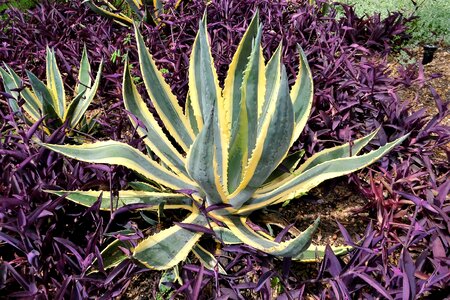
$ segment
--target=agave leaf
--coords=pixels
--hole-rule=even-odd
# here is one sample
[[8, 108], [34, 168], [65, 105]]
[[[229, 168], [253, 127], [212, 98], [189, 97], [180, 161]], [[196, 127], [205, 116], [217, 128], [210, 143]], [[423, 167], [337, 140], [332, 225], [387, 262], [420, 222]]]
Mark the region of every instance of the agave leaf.
[[295, 258], [308, 249], [311, 241], [312, 235], [318, 227], [320, 219], [319, 218], [310, 226], [298, 236], [291, 240], [279, 243], [275, 242], [272, 240], [263, 237], [251, 229], [246, 223], [246, 217], [233, 216], [223, 217], [222, 220], [228, 227], [236, 237], [246, 244], [264, 252], [272, 255], [284, 257], [291, 257]]
[[103, 262], [103, 266], [105, 270], [114, 267], [118, 266], [121, 262], [128, 258], [128, 257], [119, 247], [125, 248], [125, 249], [129, 248], [129, 245], [125, 242], [117, 239], [110, 243], [105, 249], [101, 251], [101, 255]]
[[[308, 248], [307, 250], [306, 250], [298, 256], [292, 259], [297, 260], [298, 260], [302, 262], [318, 262], [322, 260], [325, 255], [326, 247], [326, 245], [315, 245], [311, 244]], [[330, 246], [333, 251], [334, 254], [338, 256], [342, 256], [350, 252], [353, 248], [349, 246]]]
[[180, 193], [169, 193], [153, 192], [129, 190], [123, 190], [118, 192], [118, 199], [117, 199], [111, 203], [111, 193], [108, 191], [58, 191], [46, 190], [45, 192], [54, 194], [58, 196], [62, 196], [67, 194], [66, 198], [76, 203], [90, 208], [98, 199], [102, 194], [102, 200], [100, 208], [102, 210], [111, 210], [111, 204], [113, 204], [115, 210], [126, 205], [137, 204], [146, 204], [150, 207], [143, 209], [147, 210], [152, 209], [157, 210], [162, 203], [165, 209], [181, 209], [192, 210], [192, 199]]
[[255, 146], [257, 136], [258, 118], [261, 111], [264, 100], [265, 77], [264, 68], [264, 61], [260, 47], [260, 43], [262, 31], [262, 28], [259, 24], [257, 33], [253, 43], [253, 47], [246, 67], [243, 73], [239, 114], [237, 122], [233, 124], [233, 138], [230, 144], [229, 157], [228, 178], [230, 178], [228, 187], [228, 191], [232, 192], [236, 189], [243, 177], [248, 160]]
[[126, 26], [132, 26], [133, 24], [133, 20], [125, 15], [121, 13], [113, 13], [96, 5], [92, 0], [84, 0], [83, 3], [85, 3], [90, 9], [96, 13], [105, 17], [110, 18], [119, 23]]
[[223, 275], [227, 275], [227, 273], [225, 270], [217, 260], [214, 256], [214, 255], [202, 247], [198, 244], [197, 244], [191, 249], [194, 254], [200, 261], [204, 267], [208, 269], [213, 271], [217, 268], [218, 273]]
[[87, 56], [87, 52], [86, 45], [84, 45], [80, 65], [78, 77], [78, 82], [75, 88], [75, 93], [76, 95], [84, 91], [90, 87], [91, 87], [92, 82], [90, 74], [91, 74], [91, 68], [88, 57]]
[[45, 84], [36, 77], [32, 72], [26, 71], [28, 77], [34, 93], [42, 104], [43, 114], [47, 115], [49, 118], [61, 120], [59, 116], [54, 107], [54, 101], [50, 91]]
[[161, 192], [161, 187], [155, 186], [157, 185], [152, 185], [148, 183], [144, 182], [135, 181], [127, 183], [129, 184], [127, 185], [133, 189], [133, 190], [151, 192]]
[[133, 0], [126, 0], [129, 6], [140, 20], [143, 16], [143, 12], [139, 9], [142, 7], [142, 2]]
[[273, 183], [284, 178], [288, 177], [297, 167], [305, 152], [303, 149], [302, 149], [289, 154], [284, 158], [282, 162], [272, 173], [266, 181], [263, 186], [265, 186], [273, 182]]
[[187, 153], [190, 146], [192, 144], [194, 135], [188, 121], [185, 117], [180, 106], [179, 105], [169, 86], [165, 81], [160, 71], [158, 70], [154, 61], [146, 47], [142, 36], [135, 25], [135, 32], [137, 41], [140, 65], [144, 83], [154, 106], [161, 120], [170, 134], [183, 149]]
[[227, 76], [225, 80], [223, 92], [224, 104], [226, 110], [230, 112], [228, 116], [228, 128], [226, 128], [230, 133], [230, 145], [233, 144], [238, 132], [238, 126], [237, 126], [240, 114], [241, 90], [242, 83], [244, 78], [243, 73], [247, 66], [252, 50], [252, 44], [257, 34], [259, 26], [259, 14], [257, 11], [239, 44], [229, 67]]
[[244, 177], [238, 188], [230, 195], [230, 202], [236, 209], [240, 208], [272, 173], [286, 155], [290, 145], [290, 141], [293, 129], [293, 117], [292, 104], [290, 99], [286, 72], [283, 67], [280, 88], [278, 92], [276, 100], [271, 102], [266, 113], [267, 115], [258, 133], [258, 138], [257, 143], [247, 166]]
[[[293, 259], [303, 262], [315, 262], [319, 261], [324, 257], [326, 245], [317, 245], [311, 244], [306, 250], [299, 255]], [[213, 229], [219, 241], [224, 243], [228, 245], [242, 244], [243, 242], [229, 229], [222, 227], [217, 226], [213, 226]], [[346, 254], [350, 252], [353, 248], [350, 246], [331, 246], [332, 250], [336, 255], [341, 256]]]
[[278, 188], [266, 193], [256, 193], [238, 213], [247, 214], [254, 210], [273, 204], [280, 203], [290, 199], [301, 193], [304, 193], [326, 180], [349, 174], [365, 167], [373, 163], [406, 139], [408, 134], [400, 138], [364, 155], [342, 158], [335, 159], [324, 162], [300, 174], [298, 174], [290, 180], [282, 185]]
[[307, 60], [305, 53], [299, 45], [297, 45], [298, 50], [300, 54], [299, 63], [299, 69], [296, 81], [292, 89], [291, 94], [291, 98], [293, 102], [295, 127], [294, 132], [292, 136], [291, 144], [299, 137], [308, 119], [312, 105], [313, 97], [313, 80], [312, 76]]
[[201, 188], [205, 192], [207, 197], [206, 199], [209, 205], [223, 203], [227, 203], [226, 196], [222, 187], [219, 176], [217, 163], [215, 159], [216, 154], [214, 142], [214, 111], [211, 111], [210, 116], [207, 120], [202, 130], [196, 139], [189, 152], [187, 158], [186, 168], [188, 171], [190, 176]]
[[188, 119], [191, 127], [196, 137], [198, 135], [199, 131], [198, 125], [194, 113], [189, 92], [188, 93], [186, 97], [185, 110], [185, 111], [186, 118]]
[[241, 88], [244, 77], [244, 70], [246, 69], [252, 50], [252, 44], [257, 35], [259, 27], [259, 13], [256, 12], [247, 29], [234, 55], [228, 71], [227, 77], [225, 81], [223, 94], [224, 94], [225, 101], [229, 101], [228, 105], [230, 106], [232, 113], [232, 124], [235, 124], [238, 120], [241, 96]]
[[195, 39], [191, 54], [189, 66], [189, 93], [191, 104], [193, 108], [194, 115], [197, 121], [197, 127], [201, 129], [206, 120], [210, 116], [215, 104], [221, 100], [219, 84], [211, 55], [211, 53], [206, 34], [206, 15], [204, 15], [202, 21], [200, 21], [198, 33]]
[[[189, 180], [185, 167], [185, 160], [179, 152], [175, 148], [168, 139], [152, 114], [149, 110], [139, 94], [130, 74], [130, 69], [128, 64], [126, 63], [123, 81], [123, 96], [125, 108], [141, 121], [145, 127], [139, 126], [137, 130], [141, 137], [144, 137], [144, 141], [149, 148], [172, 170], [177, 174], [187, 180]], [[136, 128], [137, 124], [136, 121], [130, 117], [132, 123]]]
[[323, 150], [317, 153], [312, 156], [304, 163], [293, 173], [286, 173], [274, 179], [259, 189], [258, 188], [258, 193], [265, 193], [275, 189], [293, 178], [317, 165], [327, 161], [335, 159], [348, 157], [356, 155], [375, 137], [379, 129], [378, 129], [366, 136], [351, 142], [352, 143], [346, 143], [342, 145]]
[[55, 51], [47, 47], [46, 52], [47, 52], [46, 61], [46, 68], [47, 86], [49, 90], [53, 100], [53, 107], [60, 119], [64, 121], [65, 110], [66, 106], [66, 98], [64, 88], [64, 84], [59, 70], [56, 62]]
[[[199, 25], [199, 30], [193, 45], [189, 68], [189, 100], [187, 114], [188, 118], [195, 117], [195, 122], [192, 126], [200, 131], [213, 109], [215, 109], [215, 120], [213, 124], [216, 137], [215, 141], [216, 151], [217, 152], [215, 158], [218, 170], [224, 186], [227, 184], [227, 170], [226, 166], [228, 158], [228, 153], [229, 133], [226, 129], [228, 126], [228, 116], [229, 112], [224, 104], [213, 61], [207, 37], [207, 32], [206, 13]], [[190, 124], [194, 123], [189, 119]]]
[[67, 114], [66, 117], [71, 117], [70, 127], [75, 127], [85, 115], [87, 109], [91, 103], [97, 92], [100, 81], [101, 74], [103, 65], [103, 61], [101, 61], [95, 80], [92, 86], [89, 85], [87, 89], [80, 89], [80, 90], [76, 97], [77, 97], [85, 91], [85, 96], [82, 100], [78, 102], [72, 114]]
[[[76, 109], [78, 106], [80, 102], [85, 101], [85, 92], [87, 91], [83, 91], [83, 92], [79, 94], [70, 102], [68, 107], [66, 111], [63, 119], [65, 120], [69, 120], [70, 124], [74, 123], [73, 122], [73, 118], [75, 114]], [[80, 118], [84, 116], [85, 115], [81, 115]], [[74, 124], [76, 125], [78, 122]], [[71, 127], [73, 127], [72, 124]]]
[[20, 112], [20, 108], [18, 104], [19, 97], [19, 93], [17, 91], [13, 91], [13, 89], [18, 89], [21, 85], [21, 83], [17, 84], [12, 76], [12, 73], [10, 76], [7, 71], [0, 67], [0, 76], [2, 79], [5, 92], [11, 95], [14, 98], [8, 98], [8, 103], [14, 113]]
[[244, 76], [241, 91], [241, 105], [245, 105], [245, 108], [241, 106], [241, 115], [244, 111], [246, 112], [248, 141], [247, 150], [250, 154], [252, 152], [255, 146], [257, 137], [258, 119], [262, 112], [265, 96], [266, 81], [264, 59], [261, 45], [262, 26], [260, 25], [257, 35], [253, 43], [254, 43], [253, 49], [249, 59], [247, 67], [244, 72]]
[[[161, 270], [170, 268], [185, 260], [190, 251], [204, 233], [198, 232], [193, 232], [176, 225], [173, 226], [145, 239], [136, 246], [133, 253], [133, 257], [150, 269]], [[197, 212], [193, 212], [190, 216], [183, 221], [183, 223], [202, 225], [208, 224], [205, 217]]]
[[264, 102], [262, 105], [262, 110], [259, 116], [259, 120], [260, 124], [264, 119], [264, 116], [260, 115], [263, 111], [267, 112], [267, 108], [272, 100], [272, 99], [276, 99], [276, 95], [279, 91], [281, 80], [281, 54], [282, 44], [280, 43], [276, 50], [270, 59], [265, 68], [266, 85], [265, 98]]
[[92, 144], [74, 145], [59, 145], [43, 144], [44, 147], [65, 155], [69, 157], [88, 162], [95, 163], [105, 163], [124, 166], [136, 172], [149, 179], [176, 190], [183, 189], [194, 189], [197, 187], [190, 182], [187, 182], [180, 178], [145, 155], [136, 149], [126, 144], [110, 140], [108, 141], [97, 142]]

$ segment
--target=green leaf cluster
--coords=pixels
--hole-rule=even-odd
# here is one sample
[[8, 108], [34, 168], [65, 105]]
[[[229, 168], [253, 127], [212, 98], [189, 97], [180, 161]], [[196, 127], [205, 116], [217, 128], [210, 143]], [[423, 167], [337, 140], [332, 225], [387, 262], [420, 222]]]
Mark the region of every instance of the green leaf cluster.
[[79, 71], [78, 82], [75, 88], [75, 93], [73, 99], [68, 103], [63, 81], [57, 65], [54, 50], [47, 47], [46, 54], [46, 83], [42, 82], [36, 75], [29, 71], [26, 71], [32, 89], [26, 88], [18, 75], [12, 68], [5, 64], [3, 69], [0, 66], [0, 76], [3, 82], [5, 92], [9, 94], [8, 103], [15, 114], [23, 114], [19, 105], [20, 99], [24, 100], [23, 108], [26, 118], [30, 123], [34, 123], [44, 116], [48, 119], [55, 120], [58, 127], [67, 121], [70, 128], [74, 128], [85, 122], [86, 128], [92, 128], [93, 122], [86, 121], [85, 114], [88, 107], [96, 94], [100, 80], [102, 63], [93, 82], [91, 78], [91, 67], [87, 55], [86, 49], [84, 48], [80, 64]]

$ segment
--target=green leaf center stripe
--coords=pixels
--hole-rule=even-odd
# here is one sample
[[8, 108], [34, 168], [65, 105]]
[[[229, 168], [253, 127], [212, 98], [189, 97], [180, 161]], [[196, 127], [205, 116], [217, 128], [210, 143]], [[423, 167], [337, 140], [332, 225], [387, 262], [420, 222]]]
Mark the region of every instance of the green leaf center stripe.
[[53, 102], [53, 106], [58, 116], [63, 120], [65, 113], [66, 101], [63, 81], [62, 80], [61, 75], [57, 66], [54, 50], [50, 50], [47, 46], [46, 69], [47, 85], [52, 96]]
[[275, 52], [270, 59], [265, 69], [266, 85], [265, 98], [264, 102], [261, 107], [261, 112], [259, 113], [258, 124], [258, 128], [262, 122], [263, 123], [264, 119], [263, 112], [267, 112], [269, 106], [272, 100], [272, 99], [276, 99], [280, 87], [281, 77], [281, 49], [282, 43], [281, 45], [281, 41]]
[[[114, 199], [113, 204], [113, 208], [117, 209], [126, 205], [135, 204], [144, 204], [153, 205], [147, 209], [159, 209], [159, 205], [163, 204], [165, 209], [181, 209], [192, 210], [192, 199], [182, 194], [151, 192], [128, 190], [123, 190], [118, 192], [118, 199]], [[76, 203], [90, 208], [98, 199], [102, 194], [101, 210], [111, 210], [111, 193], [108, 191], [51, 191], [47, 190], [46, 192], [61, 196], [67, 194], [66, 198]]]
[[[174, 266], [186, 258], [191, 250], [201, 237], [203, 233], [197, 233], [184, 229], [177, 225], [175, 225], [145, 239], [145, 240], [138, 244], [133, 253], [133, 257], [138, 260], [149, 268], [158, 270], [167, 269]], [[204, 225], [208, 223], [204, 216], [194, 212], [186, 219], [182, 222], [191, 224]]]
[[44, 144], [44, 146], [52, 150], [73, 158], [84, 161], [94, 163], [104, 163], [124, 166], [140, 174], [149, 179], [157, 182], [172, 189], [196, 189], [196, 187], [182, 180], [177, 176], [147, 157], [135, 148], [123, 143], [112, 141], [105, 141], [91, 144], [86, 144], [77, 146], [69, 145], [56, 145]]
[[317, 220], [296, 238], [289, 240], [285, 242], [277, 243], [262, 237], [250, 228], [246, 223], [246, 217], [231, 217], [224, 221], [235, 236], [248, 245], [272, 255], [296, 258], [309, 247], [312, 235], [319, 225], [319, 218]]
[[42, 110], [43, 108], [42, 114], [46, 114], [48, 118], [59, 119], [59, 117], [55, 110], [52, 96], [46, 85], [36, 77], [32, 72], [26, 71], [28, 77], [34, 93], [39, 100], [42, 104]]
[[89, 61], [87, 55], [87, 53], [86, 44], [83, 49], [82, 56], [80, 63], [80, 65], [78, 77], [78, 82], [75, 88], [75, 94], [78, 94], [90, 87], [92, 82], [90, 74], [91, 73], [91, 69]]
[[11, 91], [14, 89], [18, 89], [21, 85], [20, 80], [18, 84], [15, 80], [14, 81], [13, 74], [7, 72], [7, 71], [0, 67], [0, 76], [2, 79], [5, 92], [9, 94], [14, 98], [12, 99], [8, 98], [8, 103], [12, 110], [16, 113], [16, 112], [20, 112], [20, 108], [18, 104], [19, 97], [19, 93], [16, 91]]
[[293, 103], [295, 119], [295, 126], [294, 133], [292, 137], [292, 143], [297, 140], [304, 128], [308, 119], [312, 105], [313, 97], [313, 80], [312, 76], [307, 60], [306, 56], [302, 48], [298, 45], [298, 50], [300, 54], [299, 63], [299, 69], [296, 82], [293, 87], [291, 92], [291, 96]]
[[[241, 109], [241, 113], [247, 121], [246, 123], [242, 122], [239, 124], [246, 127], [245, 132], [247, 135], [247, 145], [243, 146], [246, 148], [248, 153], [252, 152], [256, 144], [258, 120], [264, 100], [266, 84], [265, 74], [264, 59], [261, 46], [260, 45], [262, 30], [261, 24], [258, 29], [257, 35], [253, 42], [253, 49], [250, 56], [247, 67], [244, 71], [244, 76], [241, 88], [241, 105], [246, 107]], [[248, 164], [246, 160], [244, 164]]]
[[[123, 96], [125, 108], [133, 114], [138, 119], [143, 123], [146, 128], [138, 127], [138, 134], [143, 137], [145, 136], [144, 141], [157, 156], [177, 174], [182, 177], [184, 181], [191, 182], [185, 168], [185, 160], [170, 142], [164, 133], [156, 120], [142, 99], [131, 77], [129, 66], [128, 63], [125, 68], [123, 83]], [[136, 122], [130, 117], [133, 126], [137, 126]]]
[[231, 199], [230, 202], [234, 208], [240, 208], [272, 173], [286, 155], [289, 148], [293, 129], [293, 116], [292, 105], [289, 95], [289, 91], [286, 72], [283, 67], [281, 82], [276, 101], [272, 102], [268, 111], [267, 116], [260, 132], [258, 136], [258, 141], [247, 166], [244, 177], [236, 191], [230, 195]]
[[[90, 75], [88, 81], [84, 81], [85, 83], [90, 82], [85, 88], [80, 88], [78, 93], [76, 94], [77, 96], [85, 93], [83, 98], [79, 101], [78, 105], [76, 105], [72, 114], [66, 114], [65, 119], [69, 117], [71, 118], [70, 123], [70, 127], [74, 127], [78, 124], [85, 114], [85, 113], [95, 96], [99, 85], [103, 65], [103, 61], [101, 61], [95, 80], [92, 86], [91, 85]], [[72, 105], [73, 100], [69, 105], [68, 111]], [[88, 63], [89, 65], [89, 60]]]
[[258, 11], [253, 18], [242, 39], [238, 46], [237, 50], [233, 57], [232, 61], [229, 67], [228, 73], [225, 81], [223, 93], [224, 100], [230, 114], [229, 116], [230, 120], [229, 120], [231, 128], [229, 128], [231, 135], [231, 144], [238, 132], [238, 123], [240, 114], [241, 98], [241, 89], [243, 78], [243, 72], [247, 65], [249, 56], [251, 55], [252, 47], [252, 43], [257, 34], [259, 23], [259, 16]]
[[147, 49], [146, 49], [144, 41], [137, 27], [135, 27], [135, 31], [137, 39], [141, 71], [145, 85], [154, 106], [160, 118], [171, 135], [186, 153], [193, 142], [193, 137], [194, 135], [190, 126], [169, 86], [165, 81], [162, 75], [157, 68], [155, 63]]
[[210, 48], [207, 40], [206, 27], [206, 14], [199, 24], [199, 31], [194, 42], [189, 67], [189, 91], [194, 112], [197, 122], [198, 128], [201, 128], [202, 124], [206, 122], [206, 118], [208, 118], [210, 113], [214, 106], [219, 101], [220, 95], [220, 88], [218, 84], [217, 76], [210, 51]]
[[202, 130], [192, 146], [187, 158], [187, 169], [190, 175], [199, 185], [206, 194], [206, 199], [209, 205], [227, 202], [218, 174], [214, 141], [214, 111], [211, 111], [210, 115], [205, 124]]

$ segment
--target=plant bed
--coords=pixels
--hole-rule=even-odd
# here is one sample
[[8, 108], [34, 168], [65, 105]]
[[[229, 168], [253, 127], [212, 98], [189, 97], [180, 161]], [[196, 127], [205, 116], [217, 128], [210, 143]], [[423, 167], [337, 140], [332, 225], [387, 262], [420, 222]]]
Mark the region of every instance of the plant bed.
[[[191, 283], [179, 292], [181, 299], [200, 286], [210, 298], [233, 289], [248, 299], [270, 297], [290, 291], [298, 297], [305, 288], [305, 295], [346, 295], [343, 285], [361, 297], [380, 296], [398, 298], [402, 295], [436, 296], [446, 284], [444, 253], [449, 241], [442, 239], [448, 226], [442, 212], [448, 211], [448, 165], [445, 160], [448, 153], [448, 129], [445, 125], [448, 109], [445, 101], [445, 81], [432, 97], [422, 97], [430, 84], [438, 81], [425, 82], [433, 71], [435, 61], [425, 67], [425, 75], [412, 66], [396, 74], [387, 72], [386, 55], [394, 44], [393, 36], [403, 34], [405, 28], [397, 15], [386, 21], [357, 18], [349, 7], [344, 7], [345, 16], [341, 19], [324, 14], [320, 7], [289, 4], [287, 12], [279, 13], [288, 4], [249, 1], [234, 7], [212, 1], [209, 28], [220, 81], [224, 79], [230, 59], [257, 5], [266, 24], [263, 36], [264, 55], [272, 54], [281, 39], [287, 47], [283, 55], [290, 78], [293, 83], [297, 60], [295, 45], [299, 41], [306, 50], [316, 86], [315, 105], [305, 131], [294, 148], [306, 148], [306, 158], [325, 148], [338, 145], [366, 134], [381, 125], [380, 137], [369, 145], [366, 152], [411, 131], [408, 143], [370, 169], [337, 181], [328, 181], [308, 195], [285, 206], [274, 206], [275, 213], [259, 213], [259, 219], [285, 219], [282, 225], [293, 223], [302, 229], [318, 214], [322, 214], [322, 225], [312, 242], [341, 245], [362, 240], [367, 244], [340, 259], [328, 252], [323, 263], [291, 263], [276, 260], [251, 248], [231, 247], [228, 253], [240, 262], [230, 269], [240, 275], [219, 278], [220, 285], [216, 288], [214, 276], [200, 265], [193, 256], [181, 267], [184, 283]], [[86, 276], [85, 265], [107, 245], [105, 234], [128, 225], [142, 239], [142, 230], [158, 231], [171, 226], [172, 218], [183, 220], [177, 213], [161, 219], [161, 224], [153, 226], [143, 223], [136, 214], [123, 214], [108, 225], [111, 216], [95, 207], [88, 209], [72, 204], [60, 197], [50, 197], [41, 189], [122, 189], [137, 176], [122, 167], [93, 166], [52, 154], [36, 145], [30, 137], [43, 137], [42, 127], [32, 134], [28, 126], [11, 115], [4, 99], [0, 100], [4, 122], [1, 127], [2, 199], [2, 242], [0, 249], [4, 250], [2, 272], [7, 275], [0, 288], [7, 293], [19, 292], [22, 296], [37, 293], [51, 298], [58, 293], [97, 296], [116, 296], [123, 294], [130, 298], [141, 297], [145, 289], [157, 296], [158, 273], [145, 271], [139, 265], [123, 264], [96, 277]], [[121, 101], [122, 62], [111, 57], [128, 50], [130, 61], [137, 67], [136, 50], [128, 29], [104, 20], [86, 10], [62, 5], [53, 10], [45, 5], [39, 8], [44, 11], [64, 11], [62, 20], [91, 20], [102, 34], [102, 39], [84, 39], [88, 46], [101, 51], [89, 51], [95, 65], [104, 57], [106, 83], [100, 86], [99, 97], [93, 108], [98, 110], [99, 134], [86, 137], [87, 141], [113, 139], [127, 142], [145, 152], [145, 147], [128, 120]], [[164, 27], [141, 26], [150, 47], [176, 95], [183, 99], [187, 91], [187, 58], [203, 11], [202, 0], [195, 6], [182, 6], [161, 16]], [[19, 71], [30, 68], [43, 78], [44, 68], [39, 59], [27, 64], [31, 52], [43, 59], [46, 43], [29, 46], [21, 43], [19, 55], [11, 52], [11, 34], [0, 37], [8, 44], [0, 49], [0, 57]], [[79, 65], [81, 44], [72, 32], [59, 38], [67, 38], [67, 48], [52, 40], [59, 35], [46, 35], [44, 41], [56, 46], [57, 59], [65, 68], [68, 89], [76, 83], [76, 71], [70, 67]], [[21, 17], [16, 15], [14, 28], [45, 25], [52, 29], [52, 21], [62, 22], [58, 13], [53, 19], [40, 19], [36, 13], [31, 22], [20, 22]], [[47, 237], [34, 243], [16, 244], [20, 240], [36, 239], [33, 232], [45, 232], [49, 223], [66, 228], [76, 224], [76, 230], [65, 230], [59, 227], [47, 233]], [[423, 116], [413, 116], [422, 100], [428, 109]], [[64, 129], [50, 141], [65, 144]], [[23, 30], [22, 34], [32, 41], [36, 32]], [[73, 249], [61, 247], [64, 241], [74, 243]], [[142, 85], [138, 71], [135, 78], [141, 91]], [[50, 275], [38, 272], [46, 268], [53, 270]], [[408, 92], [398, 99], [392, 92]], [[313, 23], [319, 35], [308, 29]], [[413, 108], [405, 109], [402, 103], [411, 103]], [[53, 249], [46, 258], [43, 249]], [[234, 15], [224, 18], [232, 7]], [[35, 218], [43, 208], [40, 222]], [[339, 221], [347, 230], [336, 225], [335, 220]], [[33, 283], [40, 287], [38, 291], [33, 290]], [[108, 44], [108, 34], [115, 40]], [[70, 267], [60, 268], [64, 262]], [[448, 80], [445, 75], [437, 80]], [[370, 220], [373, 226], [366, 229]], [[23, 223], [24, 218], [32, 221]]]

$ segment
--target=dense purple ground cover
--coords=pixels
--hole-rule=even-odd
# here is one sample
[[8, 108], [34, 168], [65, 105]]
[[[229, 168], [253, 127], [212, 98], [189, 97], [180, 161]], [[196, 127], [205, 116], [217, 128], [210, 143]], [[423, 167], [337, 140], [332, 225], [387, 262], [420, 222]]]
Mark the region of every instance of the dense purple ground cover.
[[[407, 22], [396, 12], [383, 20], [376, 16], [359, 18], [348, 5], [326, 7], [320, 0], [316, 6], [283, 1], [255, 0], [233, 1], [211, 1], [207, 9], [212, 49], [221, 83], [238, 43], [255, 10], [259, 8], [264, 29], [263, 42], [266, 59], [283, 42], [283, 57], [292, 81], [297, 63], [296, 43], [300, 44], [306, 52], [314, 75], [315, 95], [312, 115], [296, 147], [305, 149], [307, 157], [321, 149], [347, 141], [368, 133], [381, 126], [379, 138], [367, 147], [367, 151], [409, 132], [410, 137], [399, 150], [388, 155], [379, 164], [350, 177], [370, 201], [367, 209], [373, 213], [374, 220], [362, 237], [363, 241], [347, 259], [338, 258], [329, 250], [315, 278], [300, 280], [285, 261], [274, 270], [274, 259], [243, 246], [228, 248], [230, 276], [224, 277], [189, 263], [181, 273], [185, 284], [174, 288], [194, 298], [205, 285], [210, 285], [211, 294], [236, 299], [240, 291], [252, 289], [257, 297], [268, 299], [272, 293], [271, 280], [276, 276], [287, 292], [280, 299], [300, 298], [306, 294], [325, 299], [347, 297], [409, 299], [442, 293], [449, 280], [448, 243], [449, 218], [448, 193], [450, 187], [448, 161], [449, 128], [441, 122], [448, 113], [448, 103], [433, 92], [438, 113], [430, 117], [423, 111], [414, 111], [408, 99], [399, 99], [396, 91], [404, 87], [420, 86], [433, 89], [417, 65], [399, 69], [394, 76], [387, 63], [387, 55], [399, 47], [404, 39]], [[56, 199], [43, 192], [45, 188], [82, 189], [104, 188], [114, 190], [125, 187], [134, 175], [122, 168], [90, 165], [67, 159], [36, 146], [32, 138], [54, 143], [71, 142], [62, 128], [47, 136], [37, 124], [31, 127], [12, 114], [6, 104], [7, 94], [1, 93], [0, 154], [1, 173], [0, 192], [0, 237], [1, 243], [0, 290], [2, 294], [17, 297], [57, 298], [119, 295], [126, 288], [134, 274], [145, 271], [127, 260], [112, 270], [102, 271], [95, 276], [87, 274], [87, 268], [95, 258], [101, 261], [99, 253], [109, 240], [105, 233], [126, 227], [135, 230], [134, 236], [121, 236], [132, 241], [142, 237], [143, 224], [138, 228], [123, 216], [132, 216], [132, 212], [120, 211], [111, 215], [99, 212], [98, 205], [86, 210], [61, 198]], [[94, 139], [101, 139], [106, 136], [126, 141], [137, 147], [143, 147], [130, 128], [121, 103], [122, 57], [127, 52], [131, 63], [136, 67], [137, 59], [132, 31], [99, 17], [75, 1], [68, 5], [43, 3], [30, 12], [9, 11], [0, 23], [0, 59], [22, 74], [26, 68], [45, 78], [45, 45], [55, 47], [58, 60], [66, 77], [67, 88], [74, 86], [82, 48], [86, 44], [91, 60], [97, 65], [103, 57], [106, 63], [98, 99], [92, 107], [100, 112], [97, 118], [100, 125]], [[186, 95], [189, 52], [204, 8], [204, 1], [194, 0], [181, 4], [177, 11], [169, 7], [159, 26], [141, 25], [150, 48], [161, 68], [167, 69], [167, 78], [180, 100]], [[352, 246], [357, 240], [341, 228], [344, 238]], [[255, 282], [254, 268], [259, 269]]]

